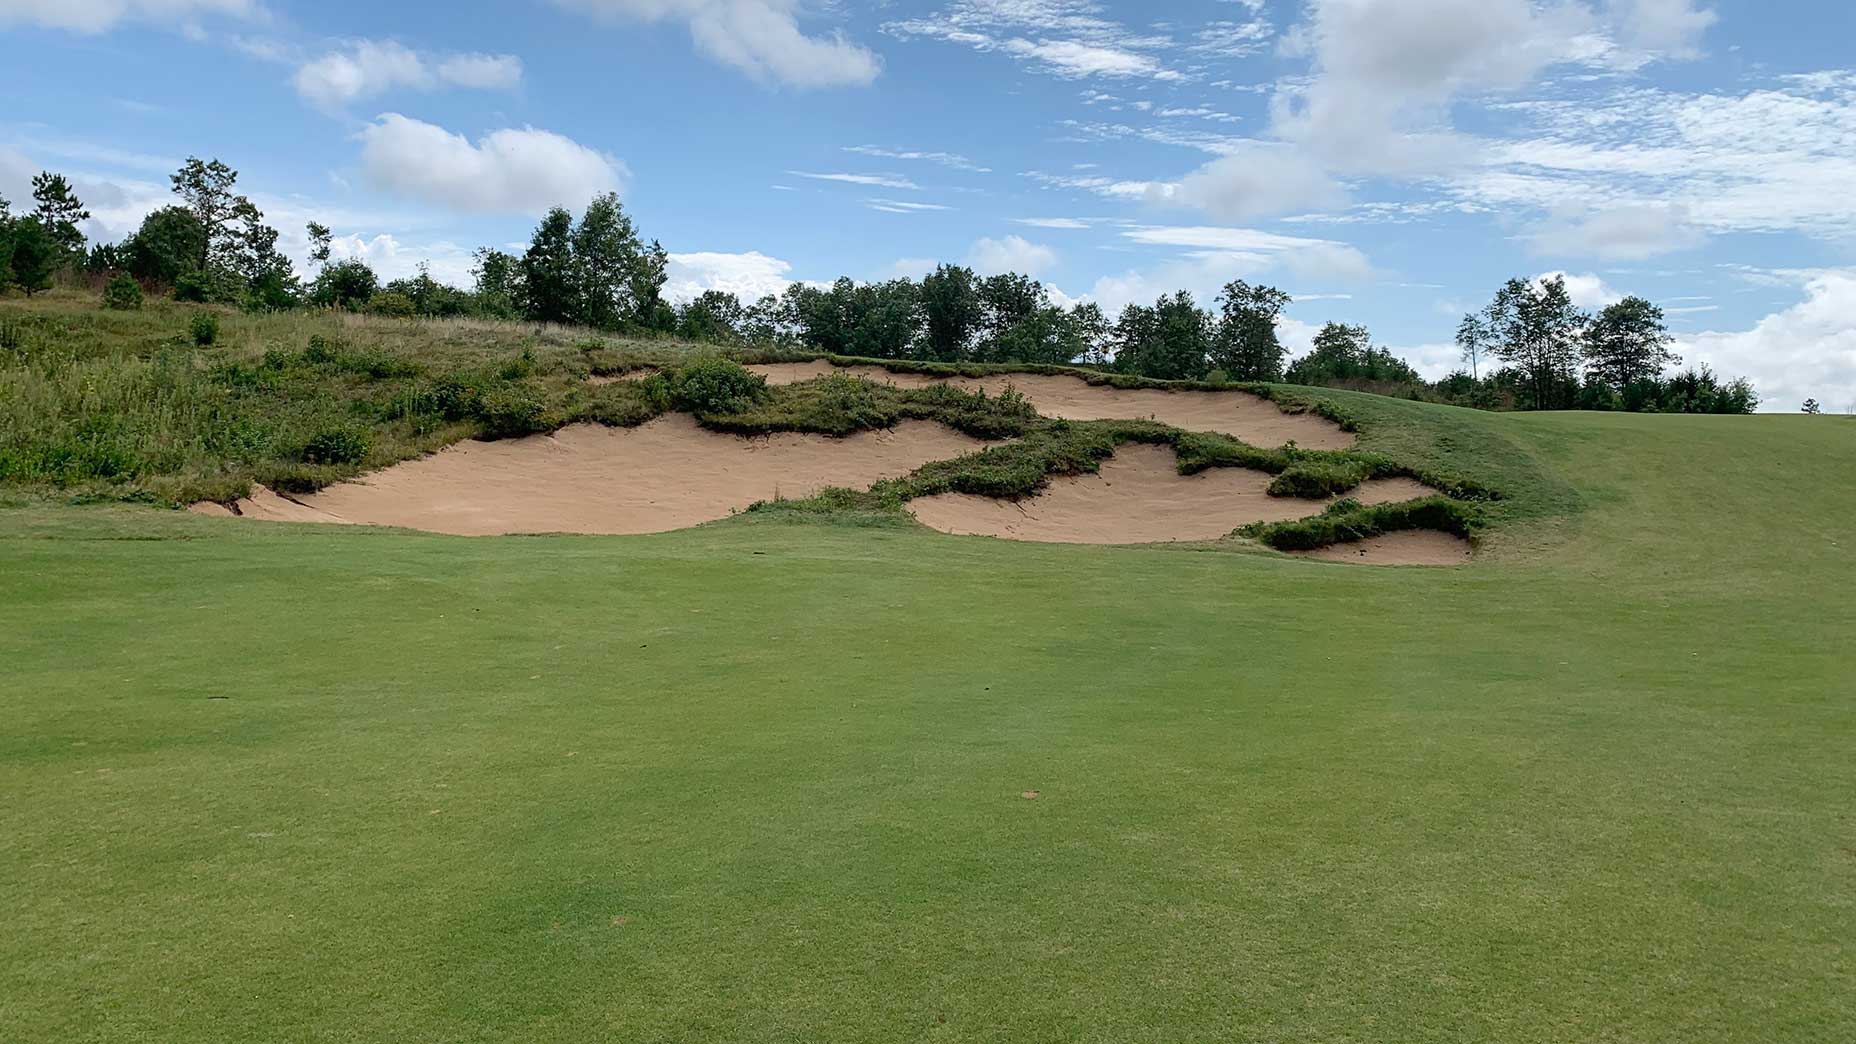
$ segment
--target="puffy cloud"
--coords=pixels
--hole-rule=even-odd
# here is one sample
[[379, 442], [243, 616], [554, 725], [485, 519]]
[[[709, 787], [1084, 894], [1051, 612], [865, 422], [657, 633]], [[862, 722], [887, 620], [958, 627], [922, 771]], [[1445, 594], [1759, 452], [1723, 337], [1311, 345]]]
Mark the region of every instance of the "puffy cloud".
[[744, 253], [707, 252], [673, 253], [668, 256], [668, 279], [664, 293], [672, 301], [686, 301], [708, 290], [719, 290], [734, 295], [745, 303], [751, 303], [768, 294], [779, 295], [792, 281], [788, 276], [792, 266], [784, 260], [751, 251]]
[[1058, 260], [1056, 251], [1047, 246], [1030, 242], [1019, 236], [1009, 235], [999, 238], [982, 238], [976, 241], [969, 252], [967, 264], [982, 276], [987, 276], [1010, 272], [1032, 276], [1036, 276], [1054, 266]]
[[1719, 19], [1713, 11], [1696, 7], [1693, 0], [1611, 0], [1609, 11], [1623, 42], [1630, 47], [1682, 57], [1698, 54], [1701, 36]]
[[1575, 274], [1562, 271], [1541, 273], [1532, 281], [1537, 287], [1556, 277], [1564, 279], [1568, 294], [1573, 304], [1582, 309], [1596, 310], [1622, 300], [1624, 295], [1610, 287], [1600, 276], [1591, 273]]
[[555, 205], [578, 207], [598, 193], [620, 190], [627, 172], [618, 160], [556, 133], [532, 128], [496, 130], [473, 143], [460, 134], [395, 113], [385, 113], [361, 132], [363, 171], [375, 186], [399, 195], [465, 211], [535, 214]]
[[333, 260], [357, 259], [366, 263], [384, 282], [414, 276], [423, 264], [433, 279], [456, 287], [470, 287], [474, 281], [471, 271], [474, 261], [471, 251], [447, 240], [416, 246], [401, 243], [397, 237], [389, 233], [380, 233], [370, 237], [353, 234], [334, 237], [330, 242]]
[[1618, 260], [1638, 260], [1697, 246], [1705, 237], [1689, 223], [1688, 207], [1678, 204], [1647, 203], [1618, 205], [1599, 209], [1562, 207], [1530, 237], [1535, 251], [1549, 255], [1591, 257]]
[[1169, 201], [1199, 208], [1218, 220], [1243, 221], [1303, 209], [1325, 209], [1344, 205], [1348, 197], [1345, 189], [1303, 151], [1276, 144], [1249, 141], [1238, 151], [1214, 161], [1189, 174], [1164, 194]]
[[1185, 252], [1154, 267], [1105, 276], [1096, 282], [1091, 296], [1111, 313], [1130, 303], [1149, 304], [1160, 295], [1182, 289], [1189, 291], [1203, 306], [1210, 303], [1226, 283], [1237, 278], [1252, 279], [1274, 271], [1309, 280], [1351, 280], [1369, 277], [1373, 268], [1365, 255], [1353, 246], [1335, 241], [1290, 236], [1242, 228], [1147, 226], [1124, 231], [1123, 237], [1144, 245], [1182, 247]]
[[103, 33], [128, 20], [174, 28], [190, 25], [196, 17], [213, 15], [241, 18], [258, 17], [263, 10], [255, 0], [0, 0], [0, 26], [15, 23], [86, 33]]
[[394, 88], [429, 90], [445, 85], [476, 88], [511, 88], [520, 82], [523, 66], [517, 57], [506, 55], [460, 54], [429, 59], [396, 42], [360, 40], [345, 50], [331, 52], [300, 66], [291, 82], [304, 99], [323, 109], [335, 109], [353, 101], [382, 94]]
[[736, 68], [759, 82], [806, 88], [867, 85], [878, 77], [882, 65], [874, 53], [839, 34], [809, 37], [798, 27], [799, 0], [555, 0], [556, 5], [606, 19], [654, 22], [675, 19], [686, 23], [699, 50], [725, 65]]
[[1681, 339], [1675, 347], [1689, 363], [1707, 363], [1723, 376], [1749, 376], [1771, 410], [1795, 413], [1806, 398], [1817, 398], [1827, 411], [1839, 412], [1856, 407], [1856, 269], [1825, 271], [1811, 276], [1804, 285], [1805, 299], [1796, 305], [1766, 317], [1749, 330], [1738, 332], [1707, 332]]

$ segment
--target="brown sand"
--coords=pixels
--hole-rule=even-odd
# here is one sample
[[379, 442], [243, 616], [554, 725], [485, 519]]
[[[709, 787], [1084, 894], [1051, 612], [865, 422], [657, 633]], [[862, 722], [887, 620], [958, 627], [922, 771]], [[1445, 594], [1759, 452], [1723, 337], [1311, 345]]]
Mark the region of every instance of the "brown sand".
[[775, 384], [795, 383], [835, 372], [909, 388], [925, 387], [945, 381], [965, 390], [983, 390], [995, 396], [1009, 385], [1019, 390], [1044, 416], [1075, 420], [1118, 419], [1152, 419], [1187, 430], [1221, 432], [1257, 446], [1276, 447], [1292, 440], [1305, 449], [1343, 449], [1353, 446], [1356, 437], [1328, 420], [1312, 414], [1286, 414], [1269, 401], [1246, 392], [1149, 389], [1126, 390], [1090, 384], [1077, 377], [1028, 374], [993, 375], [982, 378], [938, 378], [920, 374], [895, 373], [878, 366], [837, 367], [819, 359], [813, 362], [761, 364], [748, 367]]
[[667, 531], [721, 518], [760, 499], [805, 497], [827, 486], [865, 487], [881, 479], [903, 475], [928, 462], [956, 458], [985, 444], [932, 421], [905, 421], [892, 431], [860, 433], [843, 439], [791, 432], [750, 439], [707, 431], [686, 415], [673, 413], [631, 430], [578, 424], [548, 435], [493, 442], [464, 442], [422, 459], [403, 463], [311, 495], [286, 499], [265, 489], [237, 505], [241, 515], [263, 519], [381, 524], [463, 535], [551, 532], [626, 534]]
[[[908, 505], [922, 523], [945, 532], [1044, 542], [1121, 544], [1218, 539], [1247, 523], [1287, 521], [1318, 513], [1325, 505], [1313, 501], [1268, 496], [1271, 476], [1255, 470], [1219, 468], [1191, 476], [1178, 475], [1176, 454], [1164, 447], [1128, 443], [1102, 464], [1098, 475], [1056, 477], [1040, 495], [1018, 502], [964, 494], [944, 494], [916, 499]], [[1408, 479], [1370, 481], [1349, 494], [1365, 503], [1387, 503], [1424, 497], [1436, 491]]]
[[1365, 541], [1341, 544], [1306, 552], [1298, 552], [1296, 556], [1326, 561], [1370, 565], [1414, 565], [1437, 566], [1463, 565], [1471, 560], [1472, 550], [1468, 541], [1450, 534], [1428, 530], [1414, 530], [1391, 533]]

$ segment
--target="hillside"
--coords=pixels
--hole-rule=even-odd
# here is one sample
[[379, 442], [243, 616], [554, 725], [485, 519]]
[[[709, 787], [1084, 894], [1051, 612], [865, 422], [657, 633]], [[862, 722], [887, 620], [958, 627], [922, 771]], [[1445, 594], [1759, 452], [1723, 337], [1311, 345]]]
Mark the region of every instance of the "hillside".
[[[216, 343], [173, 361], [185, 313], [81, 314], [57, 303], [6, 318], [59, 345], [56, 361], [3, 368], [8, 416], [54, 418], [51, 401], [121, 403], [122, 431], [33, 430], [173, 463], [160, 481], [12, 482], [0, 509], [0, 631], [8, 725], [0, 735], [0, 872], [14, 921], [0, 943], [0, 1038], [66, 1040], [1316, 1040], [1837, 1040], [1855, 1023], [1856, 709], [1848, 697], [1856, 427], [1848, 418], [1494, 414], [1330, 390], [1314, 396], [1360, 428], [1355, 453], [1476, 488], [1477, 559], [1460, 569], [1355, 569], [1268, 553], [1245, 538], [1149, 548], [1062, 545], [942, 535], [911, 523], [882, 500], [822, 497], [654, 536], [455, 537], [372, 527], [265, 525], [174, 510], [171, 504], [288, 476], [277, 456], [226, 469], [208, 434], [163, 445], [151, 432], [206, 431], [194, 376], [306, 349], [313, 334], [390, 374], [402, 358], [429, 368], [414, 378], [341, 368], [335, 400], [286, 382], [276, 432], [291, 441], [443, 366], [501, 367], [524, 351], [550, 420], [593, 419], [635, 393], [585, 375], [683, 361], [677, 345], [597, 343], [562, 330], [226, 317]], [[362, 462], [290, 467], [299, 479], [334, 480], [474, 434], [480, 418], [416, 429], [383, 424]]]

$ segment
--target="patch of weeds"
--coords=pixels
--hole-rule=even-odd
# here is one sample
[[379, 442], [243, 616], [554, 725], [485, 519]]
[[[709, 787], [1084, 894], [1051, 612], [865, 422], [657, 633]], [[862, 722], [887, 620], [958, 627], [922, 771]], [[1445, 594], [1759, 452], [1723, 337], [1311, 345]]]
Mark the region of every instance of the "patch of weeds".
[[767, 398], [768, 388], [765, 378], [748, 370], [740, 363], [716, 355], [698, 359], [676, 370], [668, 379], [673, 402], [678, 409], [702, 416], [719, 416], [744, 412]]
[[329, 465], [358, 464], [366, 460], [372, 448], [372, 438], [367, 431], [355, 428], [330, 428], [315, 433], [305, 444], [301, 454], [304, 463]]
[[1484, 523], [1483, 515], [1476, 505], [1442, 495], [1404, 503], [1364, 506], [1352, 499], [1339, 500], [1321, 514], [1307, 519], [1243, 527], [1239, 532], [1278, 550], [1287, 551], [1312, 550], [1336, 544], [1362, 541], [1388, 533], [1409, 530], [1430, 529], [1469, 539]]
[[202, 311], [194, 314], [190, 322], [189, 330], [192, 341], [196, 346], [204, 347], [213, 345], [217, 341], [219, 332], [219, 319], [214, 313]]

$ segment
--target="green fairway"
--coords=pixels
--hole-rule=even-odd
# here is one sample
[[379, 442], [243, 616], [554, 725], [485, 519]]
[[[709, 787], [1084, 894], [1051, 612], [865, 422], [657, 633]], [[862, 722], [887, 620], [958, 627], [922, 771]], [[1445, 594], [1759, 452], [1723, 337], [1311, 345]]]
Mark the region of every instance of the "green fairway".
[[15, 506], [0, 513], [0, 898], [0, 1041], [1849, 1041], [1856, 1032], [1856, 424], [1841, 418], [1498, 415], [1362, 399], [1443, 432], [1462, 455], [1495, 444], [1528, 488], [1475, 565], [1455, 570], [1354, 568], [1223, 550], [1046, 546], [753, 515], [663, 537], [481, 539], [253, 523], [126, 506]]

